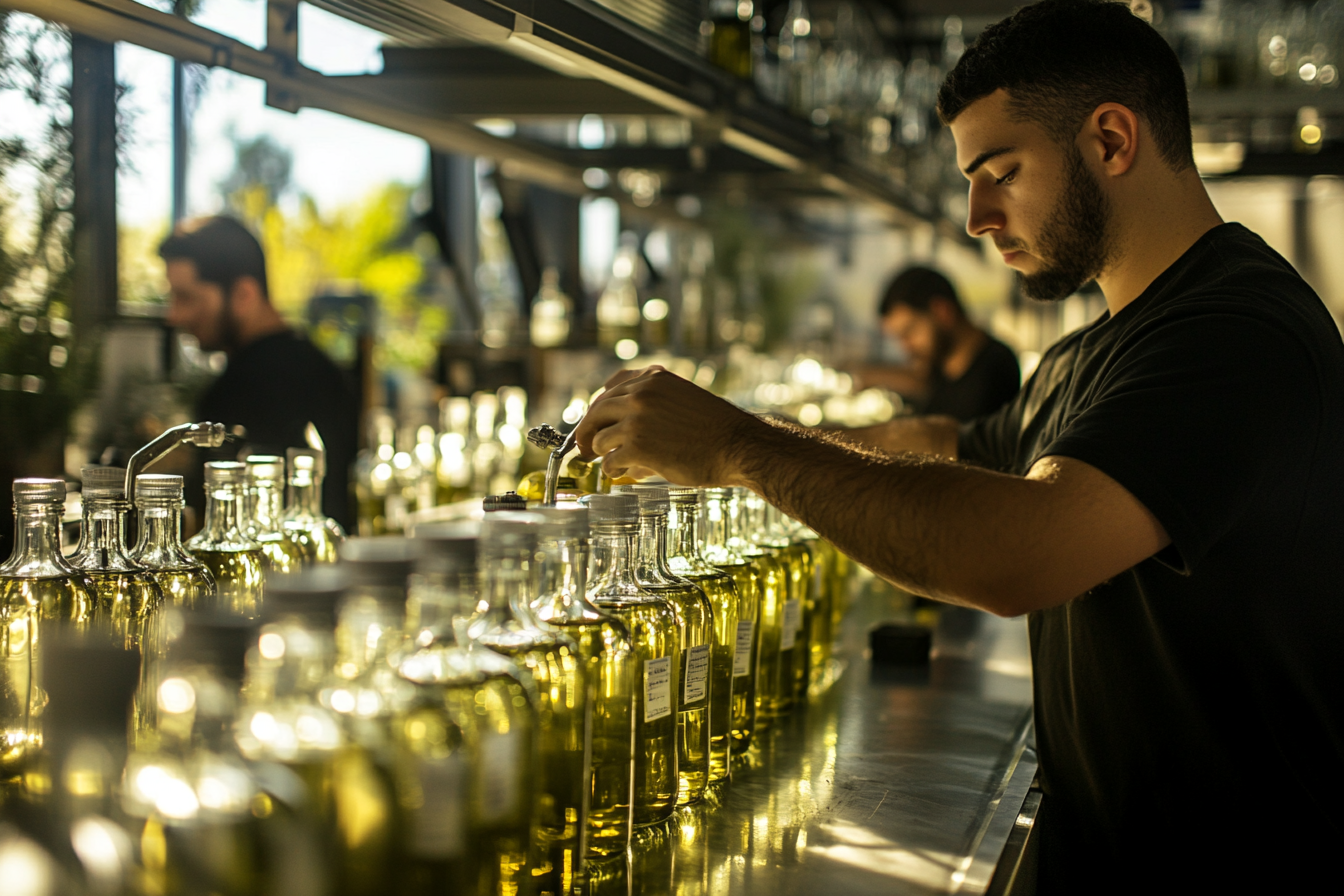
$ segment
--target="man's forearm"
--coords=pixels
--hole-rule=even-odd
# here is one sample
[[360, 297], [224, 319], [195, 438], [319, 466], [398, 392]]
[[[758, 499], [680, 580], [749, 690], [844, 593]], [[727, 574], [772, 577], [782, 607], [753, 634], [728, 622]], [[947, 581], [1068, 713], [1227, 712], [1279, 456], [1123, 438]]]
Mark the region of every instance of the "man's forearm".
[[828, 431], [848, 442], [875, 448], [893, 454], [912, 452], [934, 455], [952, 460], [957, 459], [957, 445], [958, 425], [955, 419], [945, 416], [901, 416], [880, 424], [850, 429], [838, 429]]

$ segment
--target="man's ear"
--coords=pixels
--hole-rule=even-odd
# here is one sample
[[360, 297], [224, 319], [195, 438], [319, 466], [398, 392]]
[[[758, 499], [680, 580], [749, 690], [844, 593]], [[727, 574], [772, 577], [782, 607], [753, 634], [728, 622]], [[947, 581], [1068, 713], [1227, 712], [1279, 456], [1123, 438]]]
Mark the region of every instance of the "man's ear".
[[235, 281], [230, 291], [230, 304], [234, 313], [241, 316], [249, 316], [268, 301], [255, 277], [244, 275]]
[[1132, 167], [1136, 159], [1140, 140], [1140, 125], [1138, 116], [1128, 107], [1118, 103], [1104, 103], [1097, 107], [1084, 125], [1081, 137], [1085, 156], [1090, 153], [1105, 173], [1115, 176], [1124, 174]]

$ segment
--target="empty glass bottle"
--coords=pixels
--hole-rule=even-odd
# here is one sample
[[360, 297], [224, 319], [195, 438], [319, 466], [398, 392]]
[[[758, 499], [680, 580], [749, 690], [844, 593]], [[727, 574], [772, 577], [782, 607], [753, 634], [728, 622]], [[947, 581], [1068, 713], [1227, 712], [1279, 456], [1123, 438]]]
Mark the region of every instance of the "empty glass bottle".
[[700, 553], [699, 525], [700, 493], [696, 488], [670, 487], [667, 544], [667, 565], [672, 572], [695, 583], [705, 594], [712, 608], [713, 618], [713, 643], [710, 670], [710, 784], [724, 781], [729, 775], [729, 762], [734, 684], [734, 657], [738, 631], [740, 598], [732, 577], [711, 565]]
[[205, 565], [185, 549], [181, 542], [181, 509], [183, 505], [183, 477], [175, 475], [141, 474], [136, 477], [135, 502], [138, 512], [138, 542], [131, 556], [134, 562], [147, 570], [154, 576], [170, 606], [186, 609], [204, 608], [213, 596], [216, 589], [214, 577]]
[[216, 583], [215, 606], [222, 610], [255, 619], [259, 611], [265, 564], [262, 546], [249, 535], [246, 529], [246, 467], [243, 463], [220, 461], [205, 463], [205, 486], [207, 499], [202, 530], [186, 542], [187, 549], [209, 569]]
[[274, 455], [252, 455], [247, 458], [246, 503], [247, 509], [246, 518], [248, 534], [262, 546], [268, 571], [278, 573], [298, 572], [306, 553], [301, 546], [285, 536], [280, 525], [284, 510], [285, 488], [285, 459]]
[[590, 602], [623, 620], [630, 632], [639, 675], [636, 687], [633, 818], [636, 827], [664, 822], [674, 813], [679, 787], [675, 688], [680, 679], [681, 632], [676, 613], [667, 600], [639, 587], [634, 566], [638, 528], [638, 501], [633, 495], [590, 495], [585, 498], [593, 539], [593, 553], [588, 593]]
[[731, 749], [733, 753], [744, 753], [749, 747], [757, 725], [756, 698], [760, 650], [760, 634], [758, 622], [762, 583], [761, 573], [751, 560], [740, 553], [733, 525], [736, 499], [731, 489], [704, 489], [702, 511], [703, 555], [709, 563], [732, 578], [738, 595], [738, 609], [733, 658], [733, 681], [731, 723]]
[[710, 776], [710, 716], [714, 630], [713, 610], [704, 591], [691, 581], [672, 572], [667, 563], [667, 539], [669, 503], [667, 487], [655, 485], [616, 486], [612, 492], [634, 494], [639, 501], [639, 530], [635, 567], [636, 577], [640, 586], [668, 600], [677, 614], [682, 637], [680, 661], [681, 671], [675, 694], [678, 705], [678, 768], [679, 780], [678, 805], [685, 805], [702, 799]]
[[95, 597], [92, 626], [112, 636], [115, 642], [141, 657], [141, 684], [135, 698], [134, 725], [138, 732], [148, 732], [154, 725], [158, 668], [167, 647], [162, 612], [163, 592], [153, 574], [128, 559], [125, 543], [125, 520], [129, 505], [125, 500], [125, 470], [119, 467], [85, 466], [82, 471], [83, 515], [80, 544], [69, 560], [73, 566], [84, 571], [94, 585]]
[[562, 631], [574, 640], [587, 670], [585, 677], [592, 711], [591, 737], [587, 749], [591, 771], [587, 788], [587, 820], [583, 860], [612, 860], [625, 855], [631, 839], [635, 694], [639, 679], [630, 631], [623, 621], [589, 601], [587, 590], [589, 558], [589, 511], [582, 507], [542, 508], [529, 512], [544, 518], [538, 529], [539, 564], [537, 593], [530, 607], [539, 624]]
[[305, 563], [329, 563], [337, 560], [339, 546], [347, 535], [338, 523], [322, 513], [321, 500], [325, 463], [324, 452], [308, 449], [291, 449], [286, 452], [289, 469], [287, 508], [281, 520], [281, 529], [289, 540], [298, 545], [303, 552]]

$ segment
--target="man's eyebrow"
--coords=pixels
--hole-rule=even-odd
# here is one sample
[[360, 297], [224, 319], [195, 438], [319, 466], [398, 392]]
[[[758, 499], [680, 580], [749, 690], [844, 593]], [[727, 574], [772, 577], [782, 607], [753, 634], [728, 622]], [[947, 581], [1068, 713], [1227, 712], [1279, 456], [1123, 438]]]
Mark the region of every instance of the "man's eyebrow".
[[1016, 147], [1008, 146], [1002, 146], [981, 153], [963, 170], [967, 176], [972, 174], [988, 161], [994, 158], [1014, 151]]

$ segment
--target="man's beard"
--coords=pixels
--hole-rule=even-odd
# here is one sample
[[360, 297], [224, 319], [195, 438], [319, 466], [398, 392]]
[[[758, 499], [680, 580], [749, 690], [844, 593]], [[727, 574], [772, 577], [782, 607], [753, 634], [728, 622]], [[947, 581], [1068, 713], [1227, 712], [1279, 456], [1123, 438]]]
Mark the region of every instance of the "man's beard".
[[1087, 167], [1080, 151], [1070, 143], [1066, 156], [1066, 181], [1060, 197], [1040, 233], [1035, 250], [1043, 265], [1035, 274], [1019, 274], [1024, 294], [1033, 299], [1051, 301], [1065, 299], [1100, 274], [1110, 259], [1109, 229], [1112, 211], [1110, 202], [1093, 173]]

